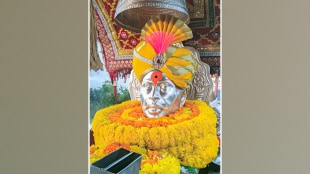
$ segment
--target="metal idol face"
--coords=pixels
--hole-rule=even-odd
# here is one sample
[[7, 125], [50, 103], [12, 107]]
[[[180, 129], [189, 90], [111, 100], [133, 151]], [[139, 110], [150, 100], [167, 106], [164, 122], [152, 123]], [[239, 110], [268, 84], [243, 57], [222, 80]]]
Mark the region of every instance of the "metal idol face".
[[185, 102], [186, 98], [186, 94], [185, 90], [180, 89], [174, 85], [174, 83], [170, 80], [163, 74], [159, 71], [152, 71], [145, 75], [142, 81], [140, 92], [140, 96], [142, 105], [142, 109], [146, 117], [151, 118], [158, 118], [173, 113], [183, 106]]

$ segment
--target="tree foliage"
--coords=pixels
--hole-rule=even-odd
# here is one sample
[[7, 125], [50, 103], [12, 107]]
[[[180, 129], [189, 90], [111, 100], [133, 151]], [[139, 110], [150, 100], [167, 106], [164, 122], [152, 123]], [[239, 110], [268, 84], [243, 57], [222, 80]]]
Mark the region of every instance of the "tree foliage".
[[[92, 122], [92, 120], [96, 112], [99, 110], [109, 106], [114, 105], [116, 104], [114, 96], [114, 90], [112, 85], [110, 81], [105, 81], [101, 87], [102, 88], [90, 88], [89, 101], [90, 99], [90, 122]], [[117, 90], [118, 98], [118, 103], [122, 103], [124, 101], [130, 100], [129, 90], [123, 87], [121, 87]]]

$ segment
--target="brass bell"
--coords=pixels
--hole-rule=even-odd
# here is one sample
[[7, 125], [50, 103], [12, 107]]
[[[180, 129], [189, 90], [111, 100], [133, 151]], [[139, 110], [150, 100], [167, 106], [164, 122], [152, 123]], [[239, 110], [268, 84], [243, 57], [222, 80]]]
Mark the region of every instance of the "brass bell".
[[125, 29], [129, 30], [133, 32], [140, 33], [146, 22], [155, 15], [164, 14], [169, 14], [174, 16], [178, 18], [188, 24], [190, 20], [189, 14], [187, 9], [185, 0], [119, 0], [115, 11], [114, 20], [116, 24]]

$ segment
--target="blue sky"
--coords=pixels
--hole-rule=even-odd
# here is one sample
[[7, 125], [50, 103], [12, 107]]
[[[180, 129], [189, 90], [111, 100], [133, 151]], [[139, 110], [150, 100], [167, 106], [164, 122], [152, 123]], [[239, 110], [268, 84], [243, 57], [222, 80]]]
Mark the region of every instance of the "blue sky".
[[90, 88], [97, 88], [102, 86], [103, 82], [107, 80], [110, 81], [110, 79], [107, 72], [105, 71], [99, 71], [95, 72], [94, 70], [91, 70], [89, 76], [90, 84]]

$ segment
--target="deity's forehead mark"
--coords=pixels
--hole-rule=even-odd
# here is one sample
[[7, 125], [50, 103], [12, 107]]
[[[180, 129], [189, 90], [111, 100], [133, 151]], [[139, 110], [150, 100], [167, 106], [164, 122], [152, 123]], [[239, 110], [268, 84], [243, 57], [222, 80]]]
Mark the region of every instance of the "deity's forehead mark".
[[156, 86], [158, 81], [162, 80], [162, 76], [163, 77], [161, 72], [159, 71], [153, 71], [151, 75], [151, 79], [153, 82], [154, 86]]

